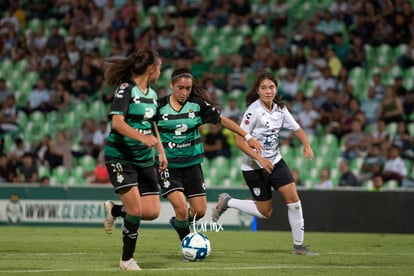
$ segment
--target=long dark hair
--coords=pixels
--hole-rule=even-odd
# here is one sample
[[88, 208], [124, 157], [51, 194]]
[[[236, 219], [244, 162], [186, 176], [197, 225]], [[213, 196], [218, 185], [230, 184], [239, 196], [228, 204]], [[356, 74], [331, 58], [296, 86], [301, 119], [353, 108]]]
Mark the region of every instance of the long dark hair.
[[149, 49], [145, 49], [131, 54], [125, 58], [119, 58], [121, 57], [105, 59], [104, 77], [106, 84], [112, 87], [116, 87], [123, 82], [128, 81], [132, 76], [142, 75], [145, 71], [148, 65], [155, 65], [160, 58], [157, 52]]
[[207, 102], [212, 105], [215, 105], [209, 98], [207, 93], [203, 87], [200, 82], [199, 82], [193, 77], [192, 73], [189, 69], [185, 68], [178, 68], [173, 71], [171, 75], [171, 83], [173, 84], [177, 82], [180, 78], [191, 78], [192, 80], [192, 88], [191, 92], [190, 97], [193, 95], [197, 96], [201, 98]]
[[[255, 81], [252, 87], [248, 92], [245, 99], [246, 99], [246, 107], [247, 107], [259, 98], [259, 94], [258, 96], [257, 92], [259, 89], [260, 84], [263, 80], [267, 79], [271, 81], [278, 87], [278, 83], [276, 79], [272, 73], [267, 71], [262, 73], [261, 73], [257, 76]], [[275, 103], [282, 109], [285, 105], [280, 94], [276, 94], [276, 95], [273, 101]]]

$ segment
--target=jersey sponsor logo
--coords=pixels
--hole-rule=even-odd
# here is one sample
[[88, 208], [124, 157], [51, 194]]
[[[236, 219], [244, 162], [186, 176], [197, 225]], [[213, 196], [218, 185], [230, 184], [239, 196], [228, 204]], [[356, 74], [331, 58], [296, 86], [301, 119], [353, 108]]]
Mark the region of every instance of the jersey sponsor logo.
[[182, 135], [182, 133], [187, 131], [188, 130], [188, 126], [186, 124], [182, 123], [178, 124], [177, 123], [175, 131], [175, 135], [180, 136]]
[[146, 130], [138, 129], [134, 129], [137, 131], [142, 134], [147, 135], [148, 135], [152, 134], [152, 130]]
[[278, 147], [279, 139], [277, 134], [274, 134], [266, 136], [265, 140], [263, 144], [263, 146], [265, 150], [269, 150], [273, 151], [278, 149]]
[[146, 108], [145, 110], [144, 119], [151, 119], [154, 115], [155, 114], [154, 109], [150, 108]]
[[177, 148], [179, 149], [189, 147], [193, 144], [191, 143], [187, 143], [177, 144], [172, 142], [168, 142], [168, 147], [172, 149]]
[[258, 187], [254, 187], [253, 189], [253, 193], [257, 196], [259, 196], [261, 193], [261, 189]]

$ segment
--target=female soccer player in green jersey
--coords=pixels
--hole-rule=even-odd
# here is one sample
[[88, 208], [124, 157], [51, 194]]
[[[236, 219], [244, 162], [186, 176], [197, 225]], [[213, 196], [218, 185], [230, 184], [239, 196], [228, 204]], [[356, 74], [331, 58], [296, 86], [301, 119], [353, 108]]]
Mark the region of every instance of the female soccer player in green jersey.
[[[168, 161], [168, 169], [160, 171], [160, 183], [162, 196], [168, 198], [174, 209], [176, 215], [169, 220], [171, 224], [177, 232], [181, 241], [190, 231], [189, 225], [193, 218], [200, 219], [205, 215], [207, 204], [205, 185], [201, 165], [203, 161], [204, 151], [199, 127], [205, 123], [220, 124], [244, 138], [249, 146], [259, 152], [263, 149], [261, 145], [245, 131], [240, 128], [234, 121], [221, 115], [220, 111], [210, 102], [206, 93], [199, 82], [193, 78], [191, 71], [185, 68], [175, 69], [172, 74], [170, 84], [172, 94], [160, 99], [158, 103], [158, 128]], [[120, 205], [109, 204], [113, 208], [107, 208], [108, 220], [114, 221], [109, 216], [122, 216]], [[188, 210], [187, 197], [190, 207]]]
[[[161, 171], [167, 168], [167, 161], [160, 137], [156, 137], [157, 130], [154, 121], [157, 111], [157, 93], [149, 86], [159, 78], [160, 74], [161, 60], [157, 52], [149, 50], [142, 50], [127, 57], [108, 60], [108, 66], [105, 70], [105, 80], [108, 85], [117, 88], [109, 113], [111, 121], [111, 131], [108, 137], [104, 151], [106, 164], [112, 184], [124, 206], [125, 213], [122, 232], [123, 238], [123, 251], [119, 266], [125, 270], [141, 270], [133, 257], [138, 237], [138, 230], [141, 219], [154, 219], [158, 217], [160, 210], [160, 206], [158, 182], [153, 153], [154, 146], [158, 153], [158, 166]], [[114, 224], [106, 220], [106, 230], [112, 233]]]

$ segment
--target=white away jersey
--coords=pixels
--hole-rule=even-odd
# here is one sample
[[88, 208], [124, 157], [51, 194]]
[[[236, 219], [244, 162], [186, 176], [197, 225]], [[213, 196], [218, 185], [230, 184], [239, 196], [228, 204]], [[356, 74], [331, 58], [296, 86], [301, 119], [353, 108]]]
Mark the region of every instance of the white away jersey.
[[[271, 112], [266, 110], [258, 99], [249, 106], [244, 115], [240, 126], [247, 132], [251, 134], [255, 139], [263, 145], [264, 149], [260, 154], [265, 158], [269, 160], [275, 165], [282, 157], [279, 148], [279, 133], [281, 128], [285, 128], [294, 131], [298, 130], [300, 127], [286, 107], [280, 109], [275, 103]], [[261, 168], [260, 164], [253, 159], [245, 155], [242, 162], [241, 169], [244, 171], [253, 170]]]

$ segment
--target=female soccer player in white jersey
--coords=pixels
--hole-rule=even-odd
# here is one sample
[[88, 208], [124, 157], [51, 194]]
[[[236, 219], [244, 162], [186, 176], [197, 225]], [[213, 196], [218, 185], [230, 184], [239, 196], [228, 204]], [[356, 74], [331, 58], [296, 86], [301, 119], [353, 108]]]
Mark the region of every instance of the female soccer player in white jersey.
[[293, 253], [299, 255], [307, 255], [314, 256], [319, 254], [311, 251], [304, 244], [304, 223], [301, 202], [297, 192], [295, 183], [290, 170], [281, 155], [279, 148], [279, 132], [282, 127], [292, 130], [303, 145], [303, 154], [305, 158], [314, 159], [314, 154], [304, 131], [295, 120], [283, 102], [281, 96], [277, 94], [278, 84], [273, 75], [267, 71], [258, 75], [252, 88], [246, 96], [247, 109], [241, 123], [241, 127], [260, 142], [264, 147], [263, 151], [257, 152], [248, 147], [243, 140], [236, 136], [236, 144], [245, 154], [241, 167], [244, 178], [250, 190], [254, 200], [242, 200], [233, 198], [227, 193], [220, 194], [218, 202], [212, 213], [212, 221], [217, 221], [222, 214], [229, 208], [234, 208], [262, 219], [270, 217], [272, 210], [272, 187], [281, 194], [288, 207], [288, 216], [293, 238]]

